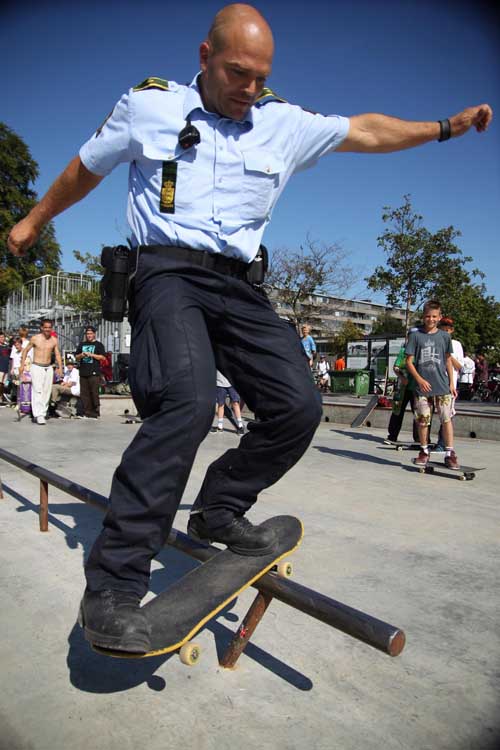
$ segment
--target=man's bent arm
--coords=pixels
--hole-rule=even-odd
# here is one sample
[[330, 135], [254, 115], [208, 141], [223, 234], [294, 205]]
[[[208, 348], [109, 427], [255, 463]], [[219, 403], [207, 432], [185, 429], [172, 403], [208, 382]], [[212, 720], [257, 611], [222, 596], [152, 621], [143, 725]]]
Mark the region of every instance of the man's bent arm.
[[[348, 135], [336, 151], [343, 152], [385, 153], [407, 149], [421, 145], [425, 143], [439, 140], [441, 133], [441, 127], [439, 121], [424, 122], [403, 120], [381, 114], [367, 113], [349, 118], [350, 126]], [[449, 118], [450, 128], [450, 138], [458, 137], [466, 133], [470, 128], [475, 127], [478, 132], [483, 132], [488, 128], [493, 115], [491, 107], [486, 104], [465, 109], [461, 113]]]
[[85, 168], [78, 155], [68, 165], [51, 186], [45, 195], [26, 217], [16, 224], [11, 231], [7, 242], [10, 252], [19, 257], [36, 242], [42, 229], [51, 219], [82, 199], [102, 181], [103, 177], [92, 173]]

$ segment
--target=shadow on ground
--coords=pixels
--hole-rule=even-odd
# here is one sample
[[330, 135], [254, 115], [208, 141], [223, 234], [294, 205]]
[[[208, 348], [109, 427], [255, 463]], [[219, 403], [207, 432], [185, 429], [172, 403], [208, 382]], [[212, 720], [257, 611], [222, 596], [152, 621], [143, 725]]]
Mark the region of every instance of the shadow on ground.
[[[172, 653], [145, 659], [123, 659], [106, 657], [93, 651], [83, 635], [82, 629], [75, 623], [69, 633], [67, 663], [71, 682], [77, 689], [91, 693], [112, 693], [124, 691], [143, 683], [153, 690], [159, 691], [168, 687], [165, 679], [154, 673], [171, 658]], [[49, 523], [63, 533], [69, 550], [78, 550], [81, 546], [83, 561], [87, 558], [93, 543], [101, 528], [101, 520], [95, 509], [82, 502], [75, 501], [66, 503], [57, 502], [52, 505], [49, 515]], [[165, 547], [155, 559], [161, 566], [151, 571], [150, 590], [156, 595], [199, 564], [196, 560], [170, 547]], [[297, 689], [307, 691], [313, 688], [312, 680], [251, 642], [245, 648], [245, 655]], [[214, 636], [218, 659], [222, 657], [234, 634], [233, 630], [219, 621], [225, 619], [234, 625], [239, 619], [231, 610], [238, 600], [234, 601], [205, 626]], [[34, 512], [37, 516], [40, 507], [4, 483], [3, 490], [19, 503], [18, 512]], [[73, 520], [73, 527], [60, 518], [66, 516]], [[75, 615], [78, 606], [75, 601]]]

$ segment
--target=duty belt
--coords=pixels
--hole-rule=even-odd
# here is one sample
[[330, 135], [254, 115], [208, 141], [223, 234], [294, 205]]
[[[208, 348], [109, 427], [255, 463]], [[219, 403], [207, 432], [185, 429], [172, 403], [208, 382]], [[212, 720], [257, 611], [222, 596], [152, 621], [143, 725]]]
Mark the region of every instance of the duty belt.
[[138, 250], [139, 254], [143, 253], [155, 255], [161, 257], [169, 257], [176, 260], [183, 261], [223, 274], [246, 280], [250, 264], [231, 258], [222, 255], [194, 249], [176, 246], [150, 245], [141, 245]]

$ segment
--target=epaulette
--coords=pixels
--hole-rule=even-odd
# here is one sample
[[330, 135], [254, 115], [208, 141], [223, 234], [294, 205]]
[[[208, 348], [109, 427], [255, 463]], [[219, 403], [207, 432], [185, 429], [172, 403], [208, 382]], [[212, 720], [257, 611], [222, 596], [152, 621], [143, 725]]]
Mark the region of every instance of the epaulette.
[[161, 78], [155, 77], [149, 77], [137, 85], [133, 87], [133, 91], [136, 92], [152, 89], [157, 89], [165, 91], [169, 91], [169, 84], [167, 80]]
[[288, 103], [287, 100], [280, 97], [273, 91], [270, 88], [264, 87], [261, 94], [255, 102], [254, 105], [260, 107], [270, 102]]

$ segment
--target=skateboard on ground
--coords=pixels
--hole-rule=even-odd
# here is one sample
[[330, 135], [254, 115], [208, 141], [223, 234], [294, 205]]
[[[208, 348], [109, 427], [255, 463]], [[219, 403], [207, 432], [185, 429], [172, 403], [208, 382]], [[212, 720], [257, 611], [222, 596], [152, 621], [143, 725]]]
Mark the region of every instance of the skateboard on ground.
[[363, 425], [365, 421], [376, 407], [378, 403], [379, 396], [376, 393], [363, 408], [358, 414], [351, 424], [351, 428], [359, 427]]
[[[416, 465], [420, 473], [433, 474], [438, 474], [442, 471], [449, 474], [455, 474], [459, 480], [474, 480], [476, 471], [484, 470], [486, 467], [471, 467], [462, 465], [457, 469], [448, 468], [444, 463], [432, 461], [430, 461], [424, 466], [420, 466]], [[415, 465], [415, 458], [413, 462]]]
[[384, 444], [397, 450], [397, 451], [410, 450], [420, 450], [420, 444], [415, 442], [393, 441], [387, 439], [383, 440]]
[[300, 520], [291, 516], [276, 516], [261, 524], [273, 529], [278, 537], [278, 544], [273, 552], [263, 556], [243, 556], [228, 549], [222, 550], [212, 558], [189, 572], [153, 599], [144, 604], [143, 610], [151, 626], [151, 650], [143, 655], [104, 648], [92, 643], [92, 647], [97, 653], [120, 658], [145, 658], [178, 651], [182, 662], [191, 666], [199, 660], [200, 647], [189, 640], [243, 591], [274, 567], [279, 575], [290, 575], [290, 564], [284, 562], [283, 558], [297, 548], [303, 536], [303, 527]]
[[122, 415], [119, 415], [124, 418], [124, 420], [123, 424], [132, 424], [141, 423], [142, 421], [141, 417], [137, 414], [132, 414], [127, 410], [126, 409]]

